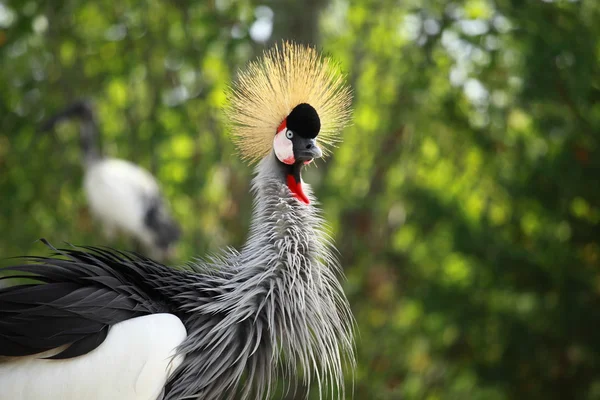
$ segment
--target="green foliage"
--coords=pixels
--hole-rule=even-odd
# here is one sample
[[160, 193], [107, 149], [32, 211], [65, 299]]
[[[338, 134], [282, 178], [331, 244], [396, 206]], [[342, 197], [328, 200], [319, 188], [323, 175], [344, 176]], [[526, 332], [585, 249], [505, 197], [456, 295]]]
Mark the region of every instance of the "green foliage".
[[323, 17], [325, 42], [348, 70], [356, 91], [355, 122], [328, 172], [322, 197], [328, 209], [337, 212], [337, 237], [349, 278], [349, 288], [361, 332], [356, 397], [384, 399], [499, 398], [599, 398], [598, 383], [600, 339], [596, 333], [598, 326], [599, 231], [598, 133], [600, 31], [594, 22], [600, 14], [600, 5], [594, 2], [550, 2], [468, 1], [443, 4], [434, 2], [396, 4], [371, 1], [352, 2], [334, 1]]
[[[274, 2], [276, 37], [311, 39], [315, 32], [305, 26], [318, 25], [320, 47], [339, 61], [355, 91], [355, 124], [344, 132], [344, 142], [328, 161], [308, 170], [305, 178], [314, 186], [333, 230], [347, 276], [346, 290], [358, 322], [358, 364], [353, 391], [355, 399], [600, 399], [600, 183], [600, 3], [593, 0], [516, 1], [512, 0], [407, 1], [335, 0], [305, 3], [321, 15], [295, 30], [304, 13]], [[140, 163], [157, 175], [185, 231], [176, 263], [228, 245], [240, 246], [246, 235], [251, 204], [248, 188], [251, 169], [239, 161], [219, 119], [224, 89], [238, 68], [260, 48], [248, 36], [258, 3], [222, 1], [191, 2], [67, 1], [0, 2], [0, 194], [0, 254], [6, 257], [45, 251], [36, 239], [129, 247], [129, 240], [108, 244], [88, 212], [82, 192], [76, 124], [63, 124], [52, 136], [36, 134], [38, 122], [80, 96], [92, 97], [98, 106], [105, 152]]]

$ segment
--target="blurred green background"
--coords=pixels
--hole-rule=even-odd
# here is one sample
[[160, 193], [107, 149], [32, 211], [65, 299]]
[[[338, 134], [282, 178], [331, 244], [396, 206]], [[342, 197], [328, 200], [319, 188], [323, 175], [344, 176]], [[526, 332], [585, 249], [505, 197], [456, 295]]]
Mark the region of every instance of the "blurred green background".
[[81, 96], [93, 99], [97, 105], [105, 153], [139, 163], [157, 176], [184, 230], [176, 264], [228, 245], [242, 245], [249, 225], [251, 198], [248, 193], [252, 168], [240, 162], [220, 120], [225, 88], [239, 68], [273, 42], [285, 38], [313, 44], [339, 61], [355, 92], [353, 125], [343, 132], [344, 141], [328, 161], [306, 171], [305, 180], [312, 184], [332, 227], [348, 281], [344, 284], [360, 329], [354, 399], [600, 399], [600, 3], [596, 0], [486, 0], [444, 1], [320, 0], [90, 1], [0, 1], [0, 256], [47, 253], [39, 239], [131, 248], [129, 239], [108, 243], [88, 212], [82, 189], [77, 123], [64, 124], [46, 137], [34, 134], [37, 124]]

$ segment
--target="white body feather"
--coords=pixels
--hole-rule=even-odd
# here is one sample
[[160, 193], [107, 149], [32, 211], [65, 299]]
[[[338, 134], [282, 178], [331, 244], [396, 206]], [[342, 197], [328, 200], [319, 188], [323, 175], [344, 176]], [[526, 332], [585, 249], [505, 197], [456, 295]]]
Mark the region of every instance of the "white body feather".
[[112, 327], [105, 341], [96, 349], [85, 355], [65, 360], [50, 360], [38, 359], [39, 355], [3, 362], [0, 358], [0, 400], [156, 400], [161, 393], [168, 377], [183, 360], [181, 356], [173, 357], [176, 347], [180, 345], [187, 336], [186, 330], [180, 319], [171, 314], [154, 314], [124, 321]]
[[90, 165], [86, 170], [84, 180], [84, 186], [91, 213], [103, 223], [109, 235], [116, 228], [134, 236], [146, 246], [151, 247], [153, 238], [151, 232], [144, 223], [146, 208], [144, 202], [151, 198], [159, 195], [158, 183], [150, 173], [136, 165], [127, 161], [116, 159], [104, 159]]

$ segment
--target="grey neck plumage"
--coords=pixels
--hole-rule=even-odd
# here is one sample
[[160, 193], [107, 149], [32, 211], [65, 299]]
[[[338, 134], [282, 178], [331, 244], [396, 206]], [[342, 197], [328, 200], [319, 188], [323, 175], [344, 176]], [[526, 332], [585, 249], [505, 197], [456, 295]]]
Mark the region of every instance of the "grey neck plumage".
[[[255, 198], [253, 218], [248, 241], [240, 253], [233, 252], [202, 267], [219, 270], [196, 281], [194, 293], [184, 294], [182, 304], [189, 304], [187, 296], [196, 296], [194, 309], [188, 315], [188, 338], [180, 350], [187, 356], [165, 397], [171, 399], [192, 395], [199, 399], [229, 398], [223, 393], [236, 394], [243, 399], [261, 399], [268, 396], [278, 373], [283, 373], [283, 381], [288, 382], [300, 376], [308, 387], [314, 377], [320, 391], [330, 387], [332, 398], [344, 398], [343, 366], [345, 362], [353, 363], [352, 338], [352, 319], [346, 299], [336, 276], [338, 264], [332, 253], [330, 239], [324, 231], [323, 221], [315, 207], [301, 203], [293, 198], [285, 183], [285, 167], [271, 154], [258, 165], [253, 183]], [[232, 390], [241, 382], [245, 384], [236, 391]]]

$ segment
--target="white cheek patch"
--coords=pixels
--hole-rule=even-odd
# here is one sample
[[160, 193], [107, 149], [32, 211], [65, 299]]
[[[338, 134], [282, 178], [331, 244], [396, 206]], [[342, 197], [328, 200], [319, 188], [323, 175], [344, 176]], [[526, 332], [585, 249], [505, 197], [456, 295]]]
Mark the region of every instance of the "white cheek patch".
[[292, 141], [285, 136], [286, 130], [287, 129], [283, 129], [275, 135], [273, 143], [274, 150], [277, 157], [280, 161], [286, 164], [290, 165], [295, 163], [295, 160], [293, 152], [293, 145]]

